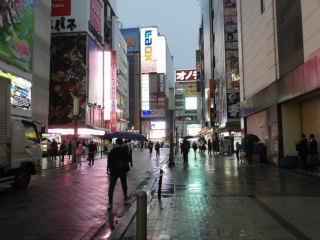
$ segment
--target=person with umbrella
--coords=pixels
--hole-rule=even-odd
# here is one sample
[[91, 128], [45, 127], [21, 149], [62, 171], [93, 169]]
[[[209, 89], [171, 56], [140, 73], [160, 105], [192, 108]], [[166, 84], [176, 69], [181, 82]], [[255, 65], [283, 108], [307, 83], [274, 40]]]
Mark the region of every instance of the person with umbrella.
[[188, 164], [188, 155], [190, 147], [190, 142], [188, 140], [184, 139], [182, 145], [181, 144], [181, 149], [183, 154], [184, 164]]
[[89, 159], [89, 164], [87, 165], [91, 166], [89, 165], [94, 165], [94, 156], [97, 151], [97, 148], [93, 141], [91, 140], [90, 144], [88, 146], [88, 151], [89, 151], [88, 155]]

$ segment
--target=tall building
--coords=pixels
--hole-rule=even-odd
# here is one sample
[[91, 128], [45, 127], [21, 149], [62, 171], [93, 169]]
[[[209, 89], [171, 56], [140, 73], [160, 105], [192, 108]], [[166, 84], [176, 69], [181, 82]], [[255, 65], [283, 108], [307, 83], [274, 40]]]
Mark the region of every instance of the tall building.
[[128, 47], [129, 75], [129, 89], [130, 93], [129, 112], [129, 123], [131, 127], [147, 137], [154, 140], [168, 140], [169, 134], [168, 128], [169, 120], [168, 102], [169, 88], [174, 88], [173, 64], [173, 60], [169, 50], [165, 36], [159, 34], [157, 27], [142, 27], [144, 28], [121, 29], [122, 34], [126, 40]]
[[47, 1], [19, 0], [14, 2], [17, 4], [12, 4], [12, 2], [4, 1], [1, 6], [3, 11], [7, 11], [7, 15], [1, 19], [0, 48], [0, 76], [11, 80], [12, 87], [11, 89], [12, 95], [11, 110], [12, 114], [29, 118], [39, 122], [45, 126], [48, 124], [48, 107], [50, 62], [50, 20], [51, 2]]
[[[221, 49], [226, 49], [227, 37], [226, 27], [231, 30], [236, 27], [233, 22], [237, 22], [237, 30], [232, 32], [238, 37], [238, 65], [239, 73], [234, 76], [239, 79], [240, 91], [241, 127], [244, 134], [253, 133], [259, 137], [266, 150], [265, 156], [270, 163], [280, 167], [281, 158], [287, 155], [297, 155], [294, 142], [299, 140], [301, 134], [315, 134], [316, 140], [320, 140], [320, 134], [319, 130], [320, 116], [318, 109], [320, 101], [319, 92], [320, 87], [319, 76], [319, 26], [314, 24], [319, 17], [320, 3], [311, 0], [303, 1], [295, 0], [257, 1], [253, 2], [249, 0], [237, 1], [214, 1], [204, 0], [201, 3], [204, 10], [206, 6], [215, 14], [203, 18], [203, 39], [207, 39], [206, 34], [211, 36], [208, 42], [213, 43], [214, 49], [204, 47], [203, 56], [207, 56], [206, 49], [212, 53], [212, 58], [204, 59], [204, 65], [211, 66], [214, 70], [213, 80], [216, 80], [219, 76], [215, 69], [223, 68], [224, 60], [228, 56], [227, 51], [223, 54]], [[206, 26], [215, 26], [216, 32], [210, 32]], [[216, 108], [221, 108], [222, 103], [216, 100]], [[218, 87], [215, 91], [221, 94], [222, 89]], [[218, 123], [220, 127], [223, 118], [219, 117]], [[260, 156], [256, 156], [255, 161], [261, 161]], [[234, 17], [235, 9], [237, 18]], [[225, 81], [226, 86], [229, 81]]]

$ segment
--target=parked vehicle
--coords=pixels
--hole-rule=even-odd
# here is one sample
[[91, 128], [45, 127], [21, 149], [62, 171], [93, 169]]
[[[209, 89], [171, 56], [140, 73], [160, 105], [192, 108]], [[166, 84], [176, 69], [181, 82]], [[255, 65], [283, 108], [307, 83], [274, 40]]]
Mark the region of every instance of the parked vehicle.
[[11, 83], [9, 79], [0, 76], [0, 185], [5, 184], [10, 184], [12, 188], [17, 190], [24, 189], [28, 186], [32, 175], [41, 174], [42, 168], [41, 164], [42, 160], [41, 142], [39, 133], [36, 124], [31, 120], [20, 116], [15, 117], [11, 116]]

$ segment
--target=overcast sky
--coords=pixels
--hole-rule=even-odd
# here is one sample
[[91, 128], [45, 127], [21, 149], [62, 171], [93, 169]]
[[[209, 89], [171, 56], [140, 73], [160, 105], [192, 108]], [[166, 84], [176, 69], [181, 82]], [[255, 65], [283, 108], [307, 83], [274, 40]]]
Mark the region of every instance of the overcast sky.
[[118, 19], [122, 24], [123, 28], [157, 26], [160, 34], [166, 37], [168, 46], [174, 61], [174, 69], [189, 69], [196, 68], [195, 51], [199, 49], [198, 44], [200, 21], [200, 6], [198, 0], [117, 0], [117, 13]]

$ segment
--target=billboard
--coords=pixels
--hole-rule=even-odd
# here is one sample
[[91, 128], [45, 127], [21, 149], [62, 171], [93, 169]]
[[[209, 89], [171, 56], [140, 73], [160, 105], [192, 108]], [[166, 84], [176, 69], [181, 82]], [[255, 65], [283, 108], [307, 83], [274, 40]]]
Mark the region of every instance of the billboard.
[[120, 31], [122, 35], [126, 41], [127, 45], [127, 51], [128, 53], [135, 52], [140, 52], [140, 29], [138, 28], [130, 28], [126, 29], [120, 29]]
[[240, 93], [238, 92], [230, 92], [228, 93], [227, 94], [227, 114], [228, 122], [232, 122], [232, 120], [237, 121], [239, 121], [240, 117]]
[[[51, 23], [51, 33], [57, 33], [86, 32], [102, 46], [103, 41], [104, 25], [103, 23], [104, 19], [104, 4], [102, 0], [71, 0], [71, 8], [68, 0], [57, 1], [52, 0], [52, 4], [56, 4], [54, 9], [52, 10]], [[59, 9], [62, 5], [66, 8], [65, 10]], [[67, 15], [62, 15], [64, 13]]]
[[79, 124], [85, 124], [85, 111], [87, 91], [87, 64], [86, 59], [87, 49], [87, 37], [84, 35], [79, 35], [77, 36], [53, 36], [51, 39], [50, 83], [49, 92], [49, 124], [53, 125], [56, 124], [73, 125], [73, 96], [78, 96], [79, 102], [78, 117], [79, 115]]
[[176, 82], [180, 82], [195, 81], [197, 80], [197, 70], [195, 69], [179, 69], [181, 70], [176, 70]]
[[71, 15], [71, 0], [52, 0], [51, 15], [52, 16], [67, 16]]
[[116, 95], [117, 89], [117, 70], [116, 65], [117, 67], [116, 56], [116, 51], [112, 51], [111, 54], [111, 132], [113, 132], [117, 131], [117, 93]]
[[158, 87], [157, 96], [158, 94], [157, 99], [158, 107], [164, 107], [165, 105], [165, 95], [164, 91], [165, 85], [165, 75], [163, 74], [157, 74], [157, 89]]
[[34, 17], [33, 0], [24, 0], [16, 1], [16, 4], [10, 1], [6, 1], [2, 0], [0, 6], [0, 51], [0, 58], [6, 62], [10, 63], [26, 71], [31, 72], [32, 70], [32, 61], [33, 43], [34, 21]]
[[157, 45], [158, 29], [154, 27], [149, 27], [147, 28], [141, 28], [140, 31], [140, 43], [141, 47], [140, 51], [141, 59], [141, 73], [152, 73], [157, 72], [157, 58], [156, 51]]

